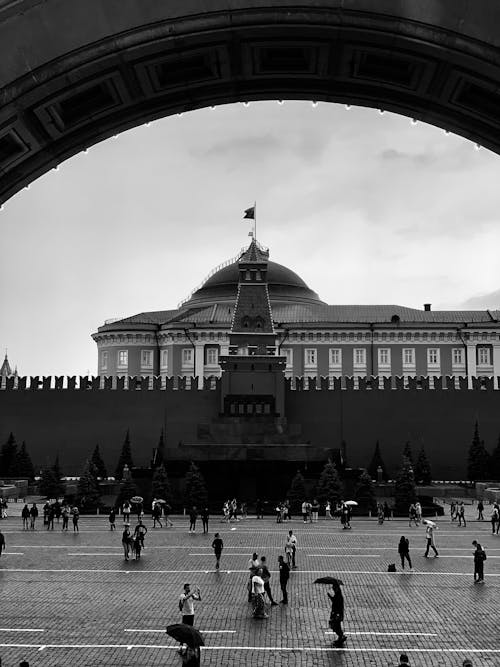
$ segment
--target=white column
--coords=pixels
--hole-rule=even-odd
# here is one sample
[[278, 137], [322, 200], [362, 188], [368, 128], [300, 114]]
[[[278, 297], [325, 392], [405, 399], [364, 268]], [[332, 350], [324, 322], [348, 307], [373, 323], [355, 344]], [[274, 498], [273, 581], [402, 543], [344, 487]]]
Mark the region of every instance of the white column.
[[470, 390], [472, 387], [472, 378], [476, 376], [477, 371], [476, 364], [476, 344], [467, 344], [467, 359], [468, 381], [468, 386]]
[[494, 384], [494, 388], [497, 388], [497, 384], [498, 380], [497, 379], [500, 375], [500, 343], [493, 343], [493, 366]]
[[200, 343], [196, 342], [195, 345], [195, 358], [194, 375], [198, 377], [198, 388], [201, 389], [203, 388], [204, 373], [204, 343]]

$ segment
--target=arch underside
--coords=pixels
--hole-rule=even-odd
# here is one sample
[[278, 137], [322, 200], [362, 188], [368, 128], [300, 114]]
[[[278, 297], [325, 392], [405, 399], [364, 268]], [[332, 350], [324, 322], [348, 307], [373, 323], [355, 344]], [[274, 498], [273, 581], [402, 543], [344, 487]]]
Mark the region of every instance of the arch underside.
[[463, 136], [496, 152], [500, 152], [500, 51], [496, 46], [442, 27], [398, 16], [320, 6], [316, 2], [314, 8], [272, 7], [199, 14], [142, 25], [88, 43], [37, 66], [21, 76], [6, 82], [0, 90], [0, 203], [67, 158], [104, 139], [151, 120], [212, 105], [261, 100], [315, 100], [374, 107], [409, 116]]

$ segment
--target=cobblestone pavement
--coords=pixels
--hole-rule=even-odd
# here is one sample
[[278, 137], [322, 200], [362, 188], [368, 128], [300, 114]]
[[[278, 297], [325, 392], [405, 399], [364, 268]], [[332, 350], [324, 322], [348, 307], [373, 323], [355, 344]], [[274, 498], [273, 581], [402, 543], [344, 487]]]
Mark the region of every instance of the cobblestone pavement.
[[[19, 517], [10, 517], [0, 523], [8, 547], [0, 559], [1, 612], [0, 653], [2, 667], [14, 667], [26, 658], [32, 667], [81, 666], [180, 665], [176, 643], [164, 634], [165, 624], [179, 622], [178, 597], [185, 581], [200, 587], [203, 600], [196, 604], [195, 625], [206, 635], [201, 664], [220, 667], [309, 666], [349, 667], [356, 665], [379, 667], [397, 664], [400, 651], [408, 652], [412, 667], [457, 666], [468, 656], [476, 666], [499, 666], [500, 536], [492, 535], [490, 522], [469, 521], [466, 528], [460, 528], [447, 517], [438, 519], [437, 544], [439, 558], [424, 558], [425, 532], [422, 527], [409, 527], [405, 520], [387, 521], [380, 527], [375, 520], [354, 519], [352, 531], [343, 531], [337, 521], [321, 519], [317, 524], [303, 524], [301, 520], [279, 525], [271, 519], [247, 519], [231, 526], [211, 519], [209, 535], [189, 534], [185, 517], [174, 517], [175, 528], [152, 529], [149, 517], [145, 551], [140, 561], [124, 561], [121, 545], [121, 518], [117, 520], [117, 532], [111, 532], [106, 517], [81, 517], [79, 533], [46, 530], [40, 524], [34, 532], [21, 530]], [[267, 620], [252, 620], [247, 598], [247, 562], [253, 550], [266, 556], [272, 571], [271, 585], [277, 600], [281, 599], [276, 565], [290, 527], [298, 535], [298, 569], [292, 572], [289, 588], [289, 605], [272, 607]], [[336, 574], [344, 581], [346, 647], [334, 649], [328, 625], [329, 609], [326, 586], [312, 585], [316, 576]], [[473, 585], [472, 539], [478, 539], [487, 550], [486, 583]], [[401, 572], [396, 546], [402, 533], [408, 537], [415, 572]], [[215, 530], [225, 540], [220, 572], [214, 572], [215, 561], [210, 547]], [[396, 563], [397, 573], [387, 573], [387, 564]]]

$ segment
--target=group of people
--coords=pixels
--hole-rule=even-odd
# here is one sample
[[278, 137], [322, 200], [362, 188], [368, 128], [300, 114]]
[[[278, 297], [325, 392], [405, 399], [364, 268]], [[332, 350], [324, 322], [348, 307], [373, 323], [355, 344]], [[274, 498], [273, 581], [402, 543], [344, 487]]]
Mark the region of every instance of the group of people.
[[417, 502], [411, 503], [409, 507], [409, 525], [411, 528], [412, 522], [415, 526], [419, 526], [422, 520], [422, 508], [421, 504], [418, 500]]
[[141, 556], [141, 552], [145, 547], [144, 542], [145, 536], [148, 531], [141, 518], [140, 517], [133, 533], [130, 531], [130, 524], [126, 523], [122, 533], [122, 544], [124, 551], [125, 560], [128, 561], [131, 557], [140, 560]]
[[[450, 517], [452, 522], [459, 520], [458, 521], [458, 526], [466, 527], [465, 506], [463, 501], [458, 502], [452, 501], [450, 505]], [[481, 503], [482, 508], [481, 511], [481, 516], [485, 506]]]
[[237, 521], [241, 520], [238, 518], [239, 514], [242, 518], [246, 518], [246, 503], [242, 502], [239, 505], [236, 498], [231, 499], [233, 500], [227, 499], [223, 504], [222, 510], [223, 512], [223, 517], [226, 522]]
[[[78, 526], [80, 514], [79, 508], [75, 505], [72, 507], [65, 502], [61, 503], [57, 500], [51, 504], [48, 500], [44, 505], [42, 510], [43, 516], [43, 525], [48, 530], [54, 530], [54, 520], [59, 524], [62, 517], [62, 524], [61, 531], [67, 531], [68, 529], [70, 515], [72, 518], [74, 532], [79, 532], [79, 526]], [[39, 515], [39, 511], [36, 503], [32, 503], [30, 508], [26, 503], [21, 511], [21, 515], [23, 526], [23, 530], [36, 530], [36, 522]]]

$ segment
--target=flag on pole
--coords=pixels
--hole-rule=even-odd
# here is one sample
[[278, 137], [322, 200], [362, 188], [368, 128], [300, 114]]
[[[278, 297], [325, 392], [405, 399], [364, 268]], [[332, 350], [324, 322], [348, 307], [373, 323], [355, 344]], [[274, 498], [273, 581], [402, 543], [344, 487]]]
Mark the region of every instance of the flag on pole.
[[254, 236], [253, 231], [249, 231], [251, 232], [248, 232], [248, 236], [251, 237], [253, 237]]
[[252, 206], [244, 211], [244, 219], [249, 219], [254, 220], [255, 218], [255, 206]]

